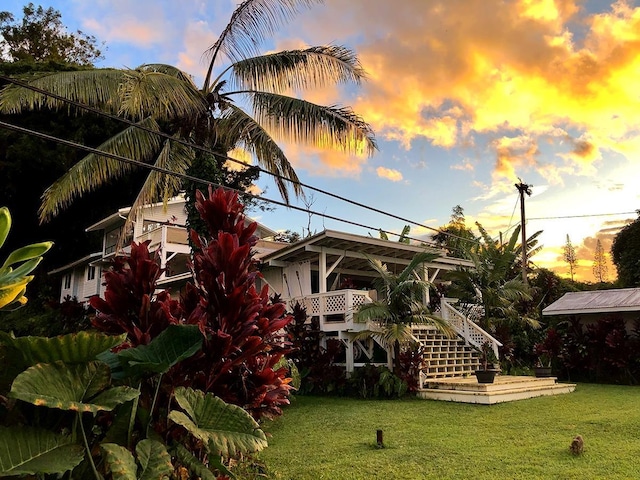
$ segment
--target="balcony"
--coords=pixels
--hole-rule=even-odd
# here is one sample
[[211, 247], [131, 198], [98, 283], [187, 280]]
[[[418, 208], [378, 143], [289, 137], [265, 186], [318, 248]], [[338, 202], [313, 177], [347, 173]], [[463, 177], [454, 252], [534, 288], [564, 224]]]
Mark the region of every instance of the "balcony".
[[173, 225], [164, 225], [158, 224], [153, 228], [149, 229], [135, 239], [136, 242], [141, 243], [145, 241], [150, 240], [149, 250], [155, 250], [162, 247], [166, 249], [168, 244], [175, 245], [181, 245], [188, 246], [188, 234], [186, 228]]
[[324, 331], [342, 331], [353, 330], [357, 331], [365, 329], [366, 325], [362, 323], [356, 323], [353, 319], [354, 313], [360, 305], [372, 302], [372, 296], [375, 296], [375, 291], [365, 291], [361, 290], [347, 289], [321, 293], [311, 294], [304, 297], [292, 298], [291, 303], [299, 302], [306, 307], [307, 314], [311, 317], [317, 316], [320, 320], [320, 328]]

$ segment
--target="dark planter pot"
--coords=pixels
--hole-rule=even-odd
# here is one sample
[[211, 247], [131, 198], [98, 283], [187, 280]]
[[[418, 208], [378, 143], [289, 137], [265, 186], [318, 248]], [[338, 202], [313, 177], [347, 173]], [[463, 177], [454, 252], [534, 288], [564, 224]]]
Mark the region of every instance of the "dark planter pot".
[[494, 383], [495, 377], [499, 370], [491, 369], [493, 370], [476, 370], [475, 373], [478, 383], [483, 384], [490, 384]]
[[534, 369], [535, 377], [540, 378], [545, 378], [552, 377], [552, 371], [551, 367], [534, 367]]

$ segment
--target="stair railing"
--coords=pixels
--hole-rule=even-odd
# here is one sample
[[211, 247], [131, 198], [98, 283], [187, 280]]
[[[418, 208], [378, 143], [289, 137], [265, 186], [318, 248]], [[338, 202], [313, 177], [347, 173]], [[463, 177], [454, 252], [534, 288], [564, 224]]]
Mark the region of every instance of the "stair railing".
[[450, 301], [455, 299], [448, 299], [442, 296], [441, 303], [441, 314], [443, 319], [448, 321], [450, 325], [454, 328], [460, 337], [464, 339], [466, 343], [476, 348], [480, 349], [484, 343], [490, 343], [497, 358], [499, 358], [499, 347], [503, 345], [496, 339], [470, 319], [451, 305]]

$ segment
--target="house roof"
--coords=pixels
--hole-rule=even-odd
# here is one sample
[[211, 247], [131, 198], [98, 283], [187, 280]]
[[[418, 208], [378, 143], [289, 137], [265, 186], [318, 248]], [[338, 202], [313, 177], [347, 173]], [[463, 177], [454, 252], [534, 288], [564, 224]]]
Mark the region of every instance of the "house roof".
[[640, 288], [627, 288], [623, 289], [602, 290], [592, 291], [568, 292], [555, 302], [543, 309], [542, 314], [547, 316], [558, 315], [586, 314], [591, 313], [607, 313], [640, 311]]
[[63, 272], [67, 270], [75, 268], [77, 266], [91, 263], [93, 260], [98, 259], [102, 257], [102, 252], [95, 252], [79, 259], [60, 267], [55, 269], [48, 272], [48, 275], [52, 275]]
[[[264, 256], [262, 260], [263, 265], [278, 266], [284, 266], [284, 263], [309, 261], [316, 258], [321, 248], [334, 260], [344, 254], [344, 258], [340, 262], [340, 269], [355, 270], [370, 270], [367, 257], [373, 257], [378, 258], [387, 265], [390, 270], [403, 269], [416, 254], [425, 251], [425, 246], [414, 244], [408, 244], [331, 230], [325, 230], [319, 233]], [[472, 267], [473, 263], [467, 260], [443, 256], [426, 265], [430, 267], [451, 270], [459, 266]]]

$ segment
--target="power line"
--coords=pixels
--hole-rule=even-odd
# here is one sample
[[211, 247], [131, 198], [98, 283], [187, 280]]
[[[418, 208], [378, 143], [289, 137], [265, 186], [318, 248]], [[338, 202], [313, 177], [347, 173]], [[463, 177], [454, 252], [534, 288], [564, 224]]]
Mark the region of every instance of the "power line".
[[[60, 138], [1, 121], [0, 122], [0, 127], [17, 132], [33, 136], [45, 140], [50, 141], [89, 152], [102, 157], [106, 157], [141, 167], [146, 168], [165, 174], [175, 176], [184, 180], [188, 180], [208, 186], [221, 187], [235, 192], [241, 195], [257, 199], [280, 206], [300, 211], [309, 214], [371, 230], [376, 230], [388, 234], [400, 236], [400, 234], [350, 220], [300, 207], [246, 192], [186, 174], [174, 172], [168, 169], [100, 150]], [[438, 245], [424, 240], [405, 236], [404, 238], [420, 242], [432, 247], [438, 247]]]
[[609, 216], [613, 216], [634, 214], [638, 215], [638, 211], [632, 211], [630, 212], [609, 213], [593, 214], [570, 215], [562, 216], [538, 217], [528, 217], [528, 220], [552, 220], [558, 219], [581, 218], [596, 217]]
[[[16, 79], [0, 74], [0, 79], [27, 89], [55, 99], [62, 102], [93, 113], [128, 125], [169, 140], [211, 155], [215, 157], [246, 166], [244, 161], [215, 152], [207, 148], [153, 129], [119, 116], [108, 113], [78, 101], [72, 100]], [[353, 205], [368, 210], [438, 233], [461, 240], [473, 243], [479, 243], [475, 240], [470, 239], [402, 217], [333, 193], [305, 183], [291, 180], [281, 175], [256, 166], [259, 171], [289, 183], [294, 184]], [[106, 157], [104, 152], [97, 150], [93, 152]], [[166, 174], [173, 174], [168, 171], [156, 170]], [[141, 165], [149, 165], [141, 161]]]

